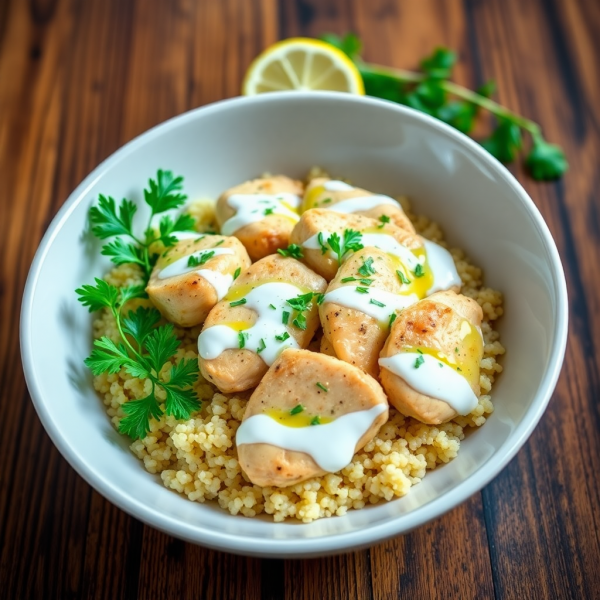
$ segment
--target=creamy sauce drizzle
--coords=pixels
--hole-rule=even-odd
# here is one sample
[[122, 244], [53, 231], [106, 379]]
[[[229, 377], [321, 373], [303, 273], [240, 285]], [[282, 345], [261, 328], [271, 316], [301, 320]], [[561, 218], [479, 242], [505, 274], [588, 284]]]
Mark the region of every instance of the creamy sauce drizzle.
[[393, 205], [399, 208], [398, 203], [388, 196], [382, 195], [372, 195], [370, 196], [363, 196], [346, 199], [331, 205], [331, 206], [326, 209], [336, 212], [343, 213], [354, 213], [360, 211], [367, 211], [382, 205]]
[[[467, 380], [454, 369], [432, 355], [413, 352], [401, 352], [391, 357], [379, 359], [379, 365], [400, 377], [411, 387], [419, 393], [444, 401], [449, 405], [460, 415], [467, 415], [475, 409], [478, 404], [478, 400]], [[423, 361], [418, 368], [414, 367], [418, 357], [422, 357]]]
[[248, 224], [262, 220], [270, 214], [284, 216], [295, 222], [299, 220], [297, 210], [301, 201], [299, 196], [286, 192], [275, 194], [233, 194], [228, 198], [227, 204], [237, 212], [222, 225], [221, 230], [222, 235], [231, 235]]
[[194, 271], [198, 271], [198, 265], [194, 266], [188, 266], [189, 257], [193, 256], [198, 259], [207, 254], [213, 252], [215, 257], [221, 255], [233, 255], [234, 253], [233, 249], [229, 248], [207, 248], [182, 257], [176, 260], [161, 270], [158, 274], [159, 279], [165, 279], [177, 276]]
[[202, 269], [197, 271], [197, 274], [203, 278], [212, 285], [217, 296], [217, 301], [220, 301], [227, 293], [233, 283], [234, 279], [231, 274], [226, 274], [208, 269]]
[[271, 417], [263, 414], [253, 416], [242, 422], [236, 434], [236, 443], [238, 447], [243, 444], [265, 443], [292, 451], [304, 452], [312, 457], [319, 467], [328, 472], [338, 472], [351, 462], [357, 443], [372, 425], [375, 419], [388, 408], [386, 404], [378, 404], [368, 410], [358, 411], [346, 414], [326, 424], [297, 428], [283, 425]]
[[[356, 291], [357, 286], [351, 285], [344, 285], [326, 294], [323, 303], [332, 302], [348, 308], [357, 310], [373, 318], [382, 323], [388, 324], [391, 314], [398, 310], [403, 309], [419, 301], [417, 294], [402, 295], [371, 287], [363, 288], [367, 289], [367, 293], [361, 293]], [[384, 305], [380, 306], [371, 302], [371, 299]]]
[[427, 293], [429, 295], [435, 292], [446, 290], [454, 286], [461, 287], [462, 283], [451, 254], [444, 248], [435, 243], [424, 239], [424, 243], [427, 255], [427, 261], [433, 274], [433, 284]]
[[334, 192], [343, 191], [350, 191], [355, 189], [354, 187], [342, 181], [338, 180], [329, 180], [324, 183], [323, 186], [325, 190]]
[[[198, 348], [200, 356], [207, 360], [216, 359], [224, 350], [240, 348], [240, 332], [244, 337], [244, 348], [257, 353], [269, 367], [274, 362], [282, 351], [287, 348], [299, 348], [298, 344], [291, 334], [285, 341], [277, 340], [275, 336], [284, 334], [288, 330], [282, 319], [284, 310], [292, 314], [293, 310], [286, 301], [297, 296], [305, 291], [289, 283], [277, 282], [261, 284], [244, 296], [247, 302], [242, 305], [257, 312], [257, 318], [254, 324], [240, 327], [236, 324], [222, 324], [213, 326], [202, 331], [198, 339]], [[263, 339], [265, 348], [258, 354], [257, 350], [262, 346], [261, 341]], [[288, 322], [291, 326], [292, 316]], [[269, 306], [273, 305], [275, 309]]]

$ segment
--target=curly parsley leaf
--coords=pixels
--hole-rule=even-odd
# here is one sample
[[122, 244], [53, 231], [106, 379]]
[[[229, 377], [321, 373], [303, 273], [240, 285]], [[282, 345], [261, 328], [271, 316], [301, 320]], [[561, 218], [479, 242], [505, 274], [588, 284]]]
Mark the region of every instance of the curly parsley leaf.
[[156, 179], [150, 179], [148, 183], [148, 188], [144, 190], [144, 196], [145, 202], [150, 206], [153, 215], [162, 213], [166, 211], [180, 207], [188, 197], [184, 194], [180, 193], [183, 188], [182, 183], [184, 178], [180, 176], [174, 176], [172, 172], [158, 169]]
[[158, 374], [164, 365], [175, 353], [179, 347], [180, 343], [174, 334], [174, 326], [170, 322], [153, 330], [145, 341], [145, 345], [148, 355], [148, 360], [154, 370]]
[[110, 338], [104, 337], [94, 341], [94, 347], [91, 354], [84, 362], [95, 376], [105, 372], [112, 374], [118, 373], [123, 367], [131, 374], [135, 377], [146, 377], [148, 372], [144, 365], [133, 359], [129, 355], [126, 348], [123, 343], [116, 344]]
[[159, 311], [153, 308], [139, 307], [135, 312], [131, 311], [128, 314], [122, 321], [123, 332], [130, 335], [141, 347], [147, 338], [158, 324], [161, 318]]
[[159, 224], [159, 240], [166, 247], [174, 246], [178, 241], [178, 237], [172, 234], [177, 232], [194, 231], [195, 220], [190, 214], [183, 214], [178, 216], [175, 221], [168, 216], [162, 217]]
[[78, 300], [92, 312], [100, 310], [103, 308], [111, 308], [117, 303], [119, 296], [119, 289], [112, 285], [101, 279], [95, 278], [95, 285], [85, 284], [75, 290], [79, 297]]
[[123, 411], [127, 416], [120, 421], [119, 426], [119, 431], [135, 439], [146, 437], [150, 430], [150, 419], [158, 420], [163, 414], [158, 401], [153, 393], [139, 400], [131, 400], [125, 403], [121, 406]]
[[526, 165], [533, 177], [537, 180], [551, 180], [559, 178], [568, 170], [568, 164], [564, 152], [559, 146], [547, 143], [541, 136], [534, 136], [533, 146], [526, 159]]
[[522, 145], [521, 130], [516, 124], [506, 119], [502, 119], [490, 137], [480, 143], [486, 150], [501, 162], [510, 162], [514, 160]]
[[338, 264], [341, 265], [344, 258], [349, 252], [355, 252], [363, 248], [362, 239], [362, 234], [356, 230], [350, 229], [346, 229], [341, 237], [336, 231], [330, 235], [326, 242], [334, 253], [337, 255]]
[[109, 257], [112, 262], [117, 265], [126, 264], [138, 264], [144, 266], [145, 264], [143, 253], [143, 251], [139, 246], [125, 242], [122, 237], [118, 237], [102, 247], [101, 254]]
[[92, 233], [100, 239], [104, 239], [118, 235], [124, 235], [133, 236], [132, 227], [133, 217], [137, 210], [137, 206], [131, 201], [124, 199], [121, 202], [117, 211], [115, 201], [112, 197], [108, 197], [100, 194], [97, 205], [90, 208], [89, 213], [89, 217], [92, 228]]

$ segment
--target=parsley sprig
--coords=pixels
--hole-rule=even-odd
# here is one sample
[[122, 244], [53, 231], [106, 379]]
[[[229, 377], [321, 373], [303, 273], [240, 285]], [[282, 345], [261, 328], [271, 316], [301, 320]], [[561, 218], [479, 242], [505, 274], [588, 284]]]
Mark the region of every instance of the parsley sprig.
[[512, 162], [523, 149], [522, 132], [528, 133], [531, 138], [531, 145], [524, 163], [535, 180], [550, 180], [560, 178], [569, 167], [564, 152], [559, 146], [549, 143], [544, 139], [541, 128], [538, 124], [511, 111], [490, 98], [495, 90], [495, 83], [491, 81], [472, 91], [449, 80], [458, 57], [456, 53], [446, 48], [440, 47], [420, 62], [421, 72], [416, 72], [390, 68], [365, 62], [360, 59], [362, 44], [356, 35], [350, 33], [342, 37], [332, 34], [324, 34], [321, 39], [341, 50], [355, 62], [364, 82], [366, 94], [406, 105], [444, 121], [465, 134], [469, 134], [474, 128], [479, 111], [483, 109], [494, 115], [497, 120], [496, 127], [490, 136], [481, 142], [482, 146], [501, 162]]
[[144, 190], [144, 199], [152, 211], [142, 238], [135, 235], [133, 231], [133, 222], [137, 209], [137, 204], [124, 198], [118, 206], [113, 198], [100, 194], [97, 205], [90, 208], [89, 217], [93, 234], [100, 239], [116, 238], [103, 246], [101, 253], [109, 257], [112, 262], [118, 265], [129, 263], [137, 264], [142, 268], [146, 282], [159, 255], [150, 251], [152, 245], [160, 241], [166, 248], [172, 246], [178, 242], [175, 232], [193, 230], [195, 221], [189, 214], [182, 214], [174, 220], [168, 216], [163, 216], [159, 223], [158, 231], [151, 226], [154, 216], [182, 206], [188, 196], [181, 193], [183, 177], [179, 176], [175, 177], [171, 171], [165, 171], [158, 169], [156, 179], [149, 179], [148, 188]]
[[165, 382], [159, 374], [165, 363], [174, 357], [180, 345], [172, 324], [159, 325], [161, 315], [156, 309], [140, 307], [135, 311], [129, 311], [126, 316], [122, 316], [122, 308], [129, 300], [147, 297], [143, 285], [118, 288], [96, 277], [94, 285], [84, 285], [76, 291], [79, 301], [92, 312], [107, 308], [114, 317], [120, 339], [117, 343], [105, 336], [95, 340], [91, 355], [84, 361], [94, 375], [118, 373], [123, 368], [135, 378], [149, 379], [152, 385], [151, 394], [141, 399], [128, 401], [121, 406], [126, 415], [119, 423], [119, 430], [135, 439], [145, 437], [150, 430], [150, 419], [158, 419], [163, 415], [162, 402], [156, 395], [157, 388], [161, 388], [166, 394], [164, 413], [179, 419], [188, 419], [192, 412], [199, 410], [201, 405], [192, 387], [197, 380], [198, 364], [195, 359], [183, 359], [171, 367], [169, 377]]
[[328, 251], [327, 245], [337, 256], [338, 265], [341, 265], [346, 255], [350, 252], [355, 252], [363, 248], [362, 239], [362, 234], [356, 230], [350, 229], [346, 229], [341, 237], [337, 232], [331, 233], [326, 241], [321, 231], [318, 235], [318, 241], [321, 247], [322, 255]]

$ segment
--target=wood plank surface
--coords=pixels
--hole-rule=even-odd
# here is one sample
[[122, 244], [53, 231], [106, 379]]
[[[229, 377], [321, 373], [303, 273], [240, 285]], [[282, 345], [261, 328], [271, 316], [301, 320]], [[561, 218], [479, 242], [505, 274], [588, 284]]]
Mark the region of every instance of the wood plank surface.
[[[237, 0], [0, 0], [0, 408], [4, 416], [0, 476], [0, 598], [244, 598], [253, 599], [538, 598], [598, 598], [600, 593], [600, 352], [600, 120], [596, 106], [600, 88], [600, 3], [592, 0]], [[435, 46], [445, 44], [461, 52], [454, 79], [470, 87], [494, 77], [501, 102], [541, 123], [548, 136], [565, 147], [572, 167], [562, 181], [552, 184], [533, 183], [519, 167], [512, 168], [548, 221], [565, 266], [570, 295], [571, 330], [564, 370], [548, 410], [525, 447], [501, 474], [479, 494], [445, 516], [405, 536], [353, 554], [303, 561], [249, 559], [206, 550], [153, 530], [111, 505], [77, 476], [48, 439], [34, 411], [23, 378], [19, 356], [18, 317], [26, 274], [42, 234], [70, 192], [100, 161], [147, 128], [191, 108], [238, 94], [244, 70], [261, 49], [284, 37], [354, 30], [364, 41], [366, 60], [410, 69]]]

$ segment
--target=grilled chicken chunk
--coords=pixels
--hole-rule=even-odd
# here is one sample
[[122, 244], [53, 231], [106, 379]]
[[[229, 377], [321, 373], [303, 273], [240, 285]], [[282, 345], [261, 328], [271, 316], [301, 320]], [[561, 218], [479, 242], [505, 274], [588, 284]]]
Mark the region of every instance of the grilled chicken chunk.
[[194, 234], [192, 238], [182, 239], [175, 245], [165, 250], [159, 258], [154, 268], [146, 289], [150, 299], [166, 319], [182, 327], [190, 327], [203, 323], [209, 312], [226, 293], [233, 282], [233, 277], [237, 269], [246, 270], [251, 264], [248, 254], [237, 238], [226, 236]]
[[321, 208], [343, 213], [354, 213], [379, 220], [383, 216], [383, 220], [387, 220], [402, 229], [414, 233], [414, 227], [398, 202], [390, 197], [385, 195], [375, 194], [364, 189], [353, 187], [343, 182], [320, 177], [313, 179], [307, 186], [304, 196], [302, 207], [303, 211], [315, 208]]
[[[464, 387], [463, 377], [476, 398], [480, 393], [479, 381], [480, 364], [483, 354], [483, 344], [480, 327], [483, 315], [481, 307], [475, 300], [450, 291], [436, 293], [403, 311], [394, 322], [390, 335], [381, 353], [381, 359], [388, 359], [404, 352], [411, 352], [410, 357], [412, 368], [408, 372], [413, 378], [421, 372], [423, 360], [433, 356], [438, 362], [440, 379], [444, 368], [453, 369], [452, 378], [443, 379], [446, 383], [443, 392], [452, 396], [453, 392], [459, 393], [460, 386], [454, 386], [456, 382]], [[380, 380], [392, 404], [402, 413], [429, 424], [439, 424], [450, 420], [458, 414], [457, 410], [447, 401], [419, 392], [385, 364], [382, 360]]]
[[331, 354], [363, 370], [373, 377], [378, 377], [379, 373], [378, 361], [380, 352], [388, 335], [390, 318], [397, 310], [418, 300], [414, 294], [402, 295], [403, 286], [396, 273], [397, 265], [393, 257], [375, 248], [366, 248], [355, 253], [343, 263], [337, 274], [328, 286], [324, 301], [318, 308], [324, 333], [321, 352]]
[[[268, 368], [270, 359], [275, 360], [278, 352], [289, 346], [304, 348], [308, 346], [319, 324], [316, 294], [324, 293], [327, 284], [324, 279], [295, 259], [282, 257], [276, 254], [267, 257], [253, 264], [236, 279], [227, 296], [210, 311], [199, 339], [199, 365], [203, 376], [225, 393], [247, 390], [257, 386]], [[306, 310], [300, 312], [293, 307], [298, 305], [293, 299], [299, 296], [304, 297], [298, 301], [306, 303]], [[215, 349], [222, 350], [214, 357]]]
[[221, 232], [226, 235], [233, 235], [239, 239], [246, 248], [252, 260], [256, 261], [276, 252], [278, 248], [288, 247], [291, 231], [299, 218], [298, 211], [303, 191], [303, 183], [284, 176], [274, 176], [248, 181], [225, 191], [217, 201], [216, 216]]
[[[286, 349], [271, 367], [250, 398], [238, 436], [248, 420], [254, 416], [266, 414], [297, 432], [298, 425], [303, 426], [309, 441], [317, 440], [313, 427], [327, 427], [327, 423], [349, 414], [382, 406], [373, 419], [367, 419], [364, 433], [357, 435], [353, 452], [359, 450], [373, 438], [388, 418], [387, 400], [378, 382], [360, 370], [333, 357], [304, 350]], [[288, 486], [327, 472], [312, 457], [327, 452], [327, 448], [311, 448], [311, 453], [290, 450], [268, 443], [238, 443], [238, 453], [240, 464], [250, 481], [261, 486]], [[326, 442], [335, 445], [339, 442], [333, 434]], [[311, 425], [315, 418], [319, 418], [321, 424]], [[265, 430], [263, 438], [267, 438], [269, 433]]]

